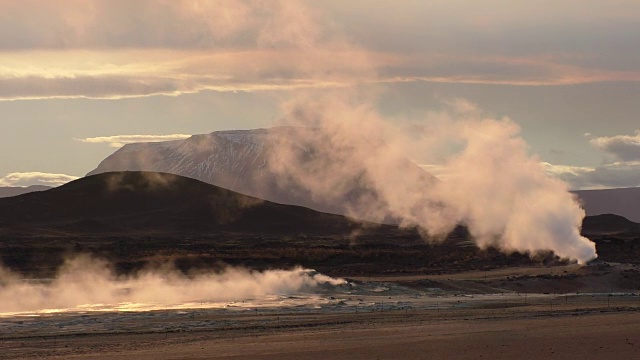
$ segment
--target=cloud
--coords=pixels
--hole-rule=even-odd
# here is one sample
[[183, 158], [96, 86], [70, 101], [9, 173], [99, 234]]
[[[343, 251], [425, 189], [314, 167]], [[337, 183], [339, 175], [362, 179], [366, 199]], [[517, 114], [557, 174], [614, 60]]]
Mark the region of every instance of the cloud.
[[[204, 91], [250, 91], [291, 89], [348, 85], [356, 78], [372, 79], [360, 76], [371, 66], [365, 64], [371, 57], [349, 45], [335, 32], [330, 32], [316, 12], [302, 1], [255, 1], [233, 0], [205, 1], [190, 0], [168, 1], [98, 1], [93, 2], [71, 1], [56, 6], [27, 1], [0, 4], [0, 21], [15, 31], [0, 33], [0, 100], [63, 98], [115, 99], [159, 95], [178, 95]], [[42, 24], [32, 20], [41, 18]]]
[[635, 162], [616, 162], [595, 167], [593, 171], [589, 171], [584, 174], [584, 177], [590, 184], [599, 185], [606, 187], [635, 187], [640, 186], [640, 161]]
[[171, 134], [169, 135], [120, 135], [100, 137], [94, 137], [79, 139], [75, 139], [85, 143], [108, 143], [110, 147], [118, 148], [130, 143], [149, 142], [154, 142], [178, 140], [189, 138], [192, 135], [180, 134]]
[[550, 149], [549, 152], [551, 155], [560, 157], [567, 156], [576, 156], [576, 154], [570, 151], [568, 151], [560, 149]]
[[[573, 190], [598, 189], [628, 187], [635, 187], [640, 186], [640, 161], [635, 162], [617, 162], [599, 165], [600, 166], [577, 166], [554, 164], [547, 162], [541, 162], [541, 165], [549, 176], [560, 179], [568, 184], [569, 188]], [[445, 165], [435, 164], [423, 164], [419, 166], [441, 180], [446, 181], [461, 175], [454, 172], [455, 170]]]
[[[322, 47], [308, 52], [266, 49], [241, 50], [225, 49], [212, 51], [190, 50], [170, 50], [66, 51], [62, 53], [53, 51], [27, 51], [5, 54], [0, 59], [0, 100], [56, 98], [82, 98], [113, 99], [159, 95], [175, 96], [209, 90], [227, 92], [273, 90], [288, 90], [304, 88], [341, 87], [354, 85], [357, 79], [374, 82], [374, 78], [369, 75], [368, 64], [370, 55], [365, 52], [347, 48], [339, 49]], [[382, 55], [375, 57], [379, 63], [396, 61], [390, 56]]]
[[1, 178], [0, 179], [0, 186], [23, 187], [34, 185], [59, 186], [71, 181], [78, 179], [79, 177], [70, 175], [38, 172], [16, 172], [14, 173], [10, 173]]
[[[540, 41], [540, 36], [556, 32], [554, 40], [567, 38], [574, 40], [573, 36], [579, 33], [609, 35], [605, 32], [619, 31], [616, 26], [634, 25], [640, 6], [634, 0], [610, 0], [604, 8], [599, 0], [569, 0], [561, 2], [551, 0], [515, 3], [509, 0], [493, 0], [490, 7], [480, 3], [443, 0], [425, 1], [407, 0], [401, 8], [392, 1], [375, 1], [368, 4], [365, 12], [360, 4], [334, 0], [321, 1], [203, 0], [67, 0], [63, 2], [44, 2], [36, 0], [10, 0], [0, 2], [0, 21], [9, 31], [0, 32], [0, 46], [7, 49], [58, 48], [205, 48], [252, 45], [257, 41], [271, 45], [303, 45], [311, 40], [327, 36], [328, 30], [339, 26], [348, 27], [358, 43], [366, 43], [369, 47], [395, 49], [402, 52], [419, 47], [434, 47], [439, 51], [449, 41], [456, 38], [472, 45], [471, 50], [481, 49], [485, 42], [489, 42], [489, 53], [495, 53], [498, 46], [515, 49], [547, 47], [551, 50], [593, 45], [594, 41], [565, 43], [561, 41]], [[634, 38], [633, 34], [620, 34], [619, 43], [621, 47]], [[493, 42], [498, 35], [504, 40], [500, 43]], [[396, 39], [408, 39], [400, 43]]]
[[388, 77], [383, 81], [392, 82], [415, 82], [419, 81], [443, 83], [486, 84], [520, 86], [550, 86], [584, 84], [610, 81], [625, 82], [640, 82], [640, 71], [634, 70], [616, 70], [580, 65], [562, 55], [530, 55], [526, 57], [513, 55], [507, 56], [490, 56], [475, 54], [457, 55], [453, 54], [441, 55], [422, 55], [418, 54], [403, 59], [394, 66], [381, 69]]
[[54, 48], [67, 49], [71, 48], [138, 47], [154, 48], [163, 47], [194, 47], [213, 46], [221, 39], [235, 35], [242, 36], [242, 31], [257, 26], [258, 14], [250, 8], [249, 1], [235, 0], [214, 0], [210, 1], [188, 0], [138, 0], [134, 2], [122, 0], [95, 0], [91, 1], [73, 0], [57, 3], [23, 0], [25, 1], [0, 1], [0, 22], [13, 31], [3, 32], [0, 36], [0, 44], [7, 49]]
[[608, 188], [635, 187], [640, 186], [640, 162], [616, 162], [593, 167], [589, 167], [558, 165], [547, 163], [542, 163], [549, 175], [559, 178], [568, 183], [571, 189], [575, 190]]
[[636, 130], [635, 135], [595, 136], [588, 132], [582, 135], [589, 140], [589, 143], [605, 155], [602, 164], [595, 166], [571, 166], [546, 163], [542, 163], [548, 174], [566, 181], [573, 190], [608, 188], [633, 187], [640, 186], [640, 130]]
[[[28, 0], [0, 2], [0, 21], [7, 30], [0, 33], [0, 100], [64, 98], [116, 99], [159, 95], [176, 96], [204, 91], [264, 91], [353, 86], [374, 83], [426, 82], [531, 86], [580, 84], [607, 81], [640, 82], [640, 71], [635, 65], [613, 66], [616, 62], [600, 59], [602, 52], [586, 53], [581, 49], [571, 52], [560, 49], [547, 49], [512, 51], [487, 51], [477, 46], [468, 46], [464, 52], [441, 46], [481, 34], [490, 37], [521, 31], [506, 10], [490, 14], [481, 6], [476, 9], [482, 16], [468, 16], [453, 10], [448, 2], [433, 3], [429, 8], [418, 2], [411, 3], [412, 14], [399, 13], [390, 2], [373, 5], [367, 12], [381, 16], [357, 25], [335, 23], [341, 12], [362, 14], [359, 8], [344, 2], [330, 3], [301, 1], [195, 0], [141, 0], [134, 2], [121, 0], [69, 1], [52, 3]], [[628, 15], [622, 2], [603, 11], [600, 6], [581, 5], [578, 13], [571, 7], [550, 3], [545, 6], [527, 6], [526, 18], [533, 18], [530, 13], [560, 13], [579, 24], [603, 20], [605, 28]], [[423, 23], [440, 24], [446, 28], [453, 25], [443, 22], [443, 15], [464, 31], [474, 29], [468, 34], [451, 31], [444, 37]], [[403, 27], [394, 34], [379, 34], [381, 23]], [[507, 36], [489, 43], [519, 42]], [[390, 38], [404, 40], [381, 44], [377, 42]], [[410, 42], [412, 49], [396, 45]], [[417, 13], [432, 18], [430, 23]], [[618, 32], [608, 35], [620, 39]]]
[[337, 44], [325, 44], [311, 50], [258, 48], [242, 50], [232, 49], [200, 50], [166, 49], [92, 50], [35, 50], [3, 53], [0, 63], [0, 100], [67, 98], [116, 99], [161, 95], [176, 96], [204, 91], [234, 92], [271, 91], [322, 88], [352, 87], [356, 85], [417, 82], [484, 84], [523, 86], [545, 86], [579, 84], [607, 81], [640, 81], [640, 72], [591, 69], [557, 63], [554, 59], [489, 58], [444, 56], [425, 57], [375, 52]]
[[597, 148], [613, 156], [617, 159], [624, 162], [640, 161], [640, 130], [636, 130], [635, 135], [619, 135], [608, 137], [597, 137], [590, 140], [590, 143]]

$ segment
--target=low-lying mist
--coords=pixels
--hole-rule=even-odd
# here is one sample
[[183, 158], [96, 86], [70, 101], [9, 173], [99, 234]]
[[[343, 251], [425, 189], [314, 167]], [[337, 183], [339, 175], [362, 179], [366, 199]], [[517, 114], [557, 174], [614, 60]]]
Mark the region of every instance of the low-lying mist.
[[268, 270], [260, 272], [230, 267], [221, 272], [213, 273], [201, 273], [186, 275], [169, 265], [150, 267], [128, 276], [116, 276], [108, 262], [85, 255], [79, 255], [65, 261], [55, 278], [44, 281], [27, 281], [6, 269], [0, 267], [0, 313], [28, 312], [61, 309], [73, 309], [84, 305], [133, 303], [150, 304], [160, 307], [190, 302], [212, 302], [239, 301], [257, 298], [268, 295], [284, 295], [304, 291], [308, 291], [321, 284], [339, 285], [344, 284], [344, 280], [336, 279], [301, 268], [290, 270]]

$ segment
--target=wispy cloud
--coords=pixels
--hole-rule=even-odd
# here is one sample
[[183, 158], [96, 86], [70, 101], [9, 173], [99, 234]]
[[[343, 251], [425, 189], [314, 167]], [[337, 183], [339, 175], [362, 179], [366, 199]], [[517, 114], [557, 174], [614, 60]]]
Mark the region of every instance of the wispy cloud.
[[640, 186], [640, 162], [617, 162], [591, 167], [586, 167], [559, 165], [555, 165], [547, 163], [543, 164], [550, 175], [560, 178], [568, 183], [573, 190], [584, 189], [613, 188]]
[[34, 185], [58, 186], [77, 179], [80, 177], [70, 175], [38, 172], [16, 172], [14, 173], [10, 173], [1, 178], [0, 179], [0, 186], [22, 187]]
[[547, 58], [543, 59], [503, 57], [498, 58], [443, 56], [407, 56], [391, 53], [373, 52], [361, 49], [321, 46], [312, 50], [275, 49], [160, 50], [156, 49], [35, 51], [5, 52], [0, 59], [0, 100], [71, 98], [115, 99], [160, 95], [175, 96], [206, 91], [217, 91], [221, 92], [290, 90], [308, 88], [347, 87], [361, 84], [423, 82], [508, 85], [519, 86], [542, 86], [565, 85], [612, 81], [640, 82], [640, 71], [614, 71], [588, 68], [562, 63], [562, 59]]
[[305, 49], [287, 47], [282, 49], [256, 47], [244, 49], [227, 48], [209, 49], [127, 49], [43, 50], [5, 51], [0, 59], [0, 100], [59, 98], [83, 98], [112, 99], [161, 95], [175, 96], [209, 90], [224, 92], [278, 90], [288, 90], [306, 88], [342, 87], [364, 82], [377, 82], [373, 69], [401, 63], [401, 59], [394, 54], [374, 53], [348, 46], [338, 42]]
[[[549, 176], [563, 180], [568, 184], [570, 189], [576, 190], [629, 187], [633, 187], [640, 186], [640, 161], [635, 162], [615, 162], [592, 167], [588, 166], [577, 166], [554, 164], [547, 162], [542, 162], [543, 167]], [[452, 178], [459, 175], [454, 170], [441, 165], [422, 164], [421, 168], [443, 181], [447, 181]]]
[[[243, 0], [197, 1], [192, 0], [158, 1], [143, 0], [135, 2], [98, 0], [90, 3], [76, 1], [55, 6], [44, 5], [45, 11], [34, 2], [0, 4], [0, 21], [10, 12], [21, 14], [30, 21], [7, 21], [8, 27], [17, 30], [0, 34], [0, 100], [63, 98], [115, 99], [159, 95], [175, 96], [209, 90], [226, 92], [272, 90], [342, 86], [356, 79], [372, 80], [363, 73], [369, 73], [371, 57], [349, 45], [335, 32], [331, 32], [305, 1], [247, 1]], [[46, 27], [31, 22], [32, 18], [41, 18]], [[84, 11], [86, 16], [76, 16]]]
[[93, 137], [78, 139], [77, 140], [86, 143], [107, 143], [111, 147], [118, 148], [130, 143], [149, 142], [155, 142], [177, 140], [185, 139], [191, 137], [191, 135], [183, 134], [172, 134], [168, 135], [121, 135], [98, 137]]
[[635, 135], [619, 135], [607, 137], [596, 137], [591, 139], [590, 143], [597, 148], [613, 156], [617, 159], [623, 162], [634, 162], [632, 161], [640, 162], [640, 129], [636, 130]]
[[607, 188], [640, 186], [640, 130], [636, 130], [635, 135], [620, 135], [595, 137], [589, 133], [583, 134], [588, 138], [590, 144], [607, 155], [609, 159], [600, 165], [591, 167], [559, 165], [544, 163], [545, 168], [550, 175], [558, 177], [568, 182], [573, 189]]

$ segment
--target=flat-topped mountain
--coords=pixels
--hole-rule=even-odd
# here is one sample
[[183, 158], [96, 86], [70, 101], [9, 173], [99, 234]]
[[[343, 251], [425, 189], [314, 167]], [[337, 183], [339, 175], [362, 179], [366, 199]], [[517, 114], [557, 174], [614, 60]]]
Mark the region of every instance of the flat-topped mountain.
[[[293, 181], [281, 172], [274, 171], [274, 167], [280, 165], [280, 171], [292, 165], [279, 163], [283, 149], [303, 166], [312, 162], [310, 167], [317, 170], [319, 164], [323, 166], [333, 160], [326, 158], [326, 150], [316, 149], [326, 144], [321, 133], [312, 128], [284, 127], [275, 127], [266, 129], [219, 131], [175, 141], [127, 144], [105, 159], [89, 175], [117, 171], [151, 171], [175, 174], [195, 179], [228, 189], [278, 203], [298, 205], [325, 212], [347, 215], [361, 199], [377, 199], [379, 195], [375, 189], [375, 182], [368, 178], [364, 163], [357, 163], [346, 166], [348, 173], [340, 182], [339, 194], [330, 198], [314, 192], [299, 182]], [[398, 158], [396, 169], [401, 169], [404, 175], [422, 180], [426, 189], [437, 179], [406, 158]], [[350, 143], [341, 143], [343, 153], [350, 154]], [[331, 175], [325, 173], [317, 176]]]

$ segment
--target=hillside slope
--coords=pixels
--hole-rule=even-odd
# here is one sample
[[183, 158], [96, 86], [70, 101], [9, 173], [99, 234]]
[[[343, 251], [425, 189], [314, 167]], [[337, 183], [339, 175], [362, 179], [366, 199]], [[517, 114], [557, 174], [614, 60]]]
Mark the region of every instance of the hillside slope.
[[358, 227], [358, 223], [342, 216], [322, 213], [302, 207], [278, 204], [251, 197], [195, 180], [170, 174], [143, 172], [119, 172], [90, 176], [44, 192], [30, 193], [15, 197], [0, 199], [0, 228], [11, 229], [44, 229], [83, 233], [179, 232], [184, 233], [214, 231], [236, 231], [246, 233], [272, 233], [295, 234], [299, 232], [312, 233], [342, 233]]
[[[274, 172], [275, 162], [286, 172], [289, 164], [282, 165], [280, 156], [283, 148], [301, 164], [314, 163], [309, 166], [316, 169], [333, 161], [325, 158], [327, 150], [320, 151], [313, 147], [324, 143], [322, 135], [310, 128], [277, 127], [266, 129], [220, 131], [202, 135], [195, 135], [187, 139], [175, 141], [127, 144], [102, 161], [89, 175], [117, 171], [151, 171], [175, 174], [195, 179], [228, 189], [278, 203], [297, 205], [325, 212], [347, 214], [362, 200], [380, 199], [376, 190], [376, 182], [369, 178], [364, 164], [358, 163], [343, 167], [348, 173], [340, 179], [339, 194], [329, 197], [324, 194], [312, 191], [300, 182], [291, 179], [285, 174]], [[399, 157], [395, 168], [400, 169], [405, 176], [420, 179], [421, 188], [428, 188], [436, 179], [408, 159]], [[350, 154], [350, 144], [345, 143], [340, 151]], [[382, 221], [378, 218], [369, 220]], [[378, 160], [370, 159], [372, 163]]]

